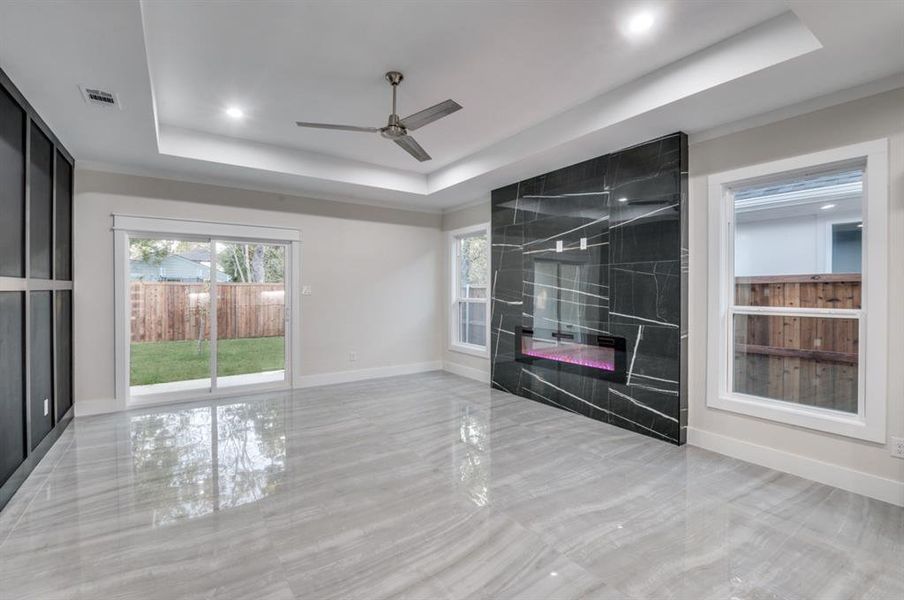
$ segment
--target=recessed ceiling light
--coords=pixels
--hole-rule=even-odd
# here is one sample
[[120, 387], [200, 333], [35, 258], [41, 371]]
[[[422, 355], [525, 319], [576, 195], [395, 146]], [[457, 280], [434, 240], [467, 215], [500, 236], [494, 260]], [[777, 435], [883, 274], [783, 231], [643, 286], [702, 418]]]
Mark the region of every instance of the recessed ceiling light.
[[836, 205], [832, 203], [828, 204], [826, 204], [821, 206], [820, 209], [823, 210], [828, 210], [834, 208]]
[[244, 112], [241, 108], [234, 106], [226, 108], [226, 115], [233, 119], [240, 119], [244, 117]]
[[648, 11], [643, 11], [636, 14], [629, 19], [627, 23], [627, 33], [631, 35], [641, 35], [651, 30], [655, 22], [655, 18], [652, 12]]
[[628, 201], [629, 200], [625, 197], [618, 198], [617, 202], [624, 203]]

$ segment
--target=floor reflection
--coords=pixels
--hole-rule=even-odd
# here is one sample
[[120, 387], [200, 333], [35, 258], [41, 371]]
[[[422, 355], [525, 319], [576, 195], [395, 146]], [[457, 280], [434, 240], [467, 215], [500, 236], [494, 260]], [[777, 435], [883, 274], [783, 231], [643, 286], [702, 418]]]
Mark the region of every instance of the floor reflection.
[[271, 494], [284, 479], [286, 464], [286, 431], [283, 411], [274, 403], [236, 403], [217, 407], [218, 449], [217, 453], [218, 497], [221, 507], [236, 506], [258, 500]]
[[485, 506], [489, 505], [490, 463], [490, 417], [489, 410], [466, 406], [461, 409], [457, 442], [454, 446], [454, 459], [458, 477], [457, 482], [460, 487], [477, 506]]
[[134, 416], [130, 420], [131, 457], [137, 498], [154, 503], [154, 526], [161, 526], [181, 519], [199, 517], [215, 511], [256, 501], [272, 493], [283, 481], [286, 465], [286, 433], [284, 413], [276, 402], [257, 401], [240, 402]]

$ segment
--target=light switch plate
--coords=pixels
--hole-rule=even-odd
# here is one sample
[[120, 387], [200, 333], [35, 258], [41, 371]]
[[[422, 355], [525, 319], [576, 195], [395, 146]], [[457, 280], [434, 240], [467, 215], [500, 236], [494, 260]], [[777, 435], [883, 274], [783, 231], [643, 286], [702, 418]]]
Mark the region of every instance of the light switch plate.
[[312, 295], [312, 290], [311, 286], [307, 285], [303, 285], [302, 288], [301, 292], [303, 296], [307, 296]]

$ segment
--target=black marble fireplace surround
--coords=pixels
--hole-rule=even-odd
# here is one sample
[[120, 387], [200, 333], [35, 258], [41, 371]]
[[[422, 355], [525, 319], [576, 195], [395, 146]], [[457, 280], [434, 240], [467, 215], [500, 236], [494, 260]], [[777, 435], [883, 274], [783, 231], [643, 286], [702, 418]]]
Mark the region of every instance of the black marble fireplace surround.
[[[492, 194], [492, 277], [491, 363], [493, 387], [676, 444], [685, 444], [687, 416], [686, 371], [687, 311], [687, 137], [677, 133], [497, 189]], [[578, 344], [609, 346], [623, 349], [622, 375], [604, 350]]]

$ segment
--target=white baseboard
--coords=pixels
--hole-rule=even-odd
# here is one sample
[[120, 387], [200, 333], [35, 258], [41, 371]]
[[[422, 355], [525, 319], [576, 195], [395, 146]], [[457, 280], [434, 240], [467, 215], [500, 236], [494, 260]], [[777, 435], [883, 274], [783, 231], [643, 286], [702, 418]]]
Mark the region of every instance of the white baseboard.
[[447, 361], [443, 363], [443, 370], [447, 371], [451, 373], [479, 381], [483, 383], [490, 384], [490, 376], [489, 372], [476, 368], [462, 365], [452, 362]]
[[418, 373], [443, 369], [443, 363], [439, 361], [426, 362], [353, 370], [331, 372], [311, 375], [302, 375], [295, 378], [294, 388], [303, 388], [335, 384]]
[[[353, 370], [299, 376], [294, 379], [294, 388], [303, 388], [403, 375], [442, 370], [443, 366], [442, 360], [426, 362]], [[184, 395], [135, 403], [131, 406], [124, 406], [115, 399], [76, 400], [74, 416], [81, 417], [116, 412], [129, 409], [155, 405], [162, 405], [243, 395], [254, 395], [276, 391], [278, 389], [264, 389], [224, 390], [217, 394]]]
[[114, 398], [106, 398], [83, 400], [76, 398], [74, 402], [74, 413], [75, 418], [104, 414], [126, 410], [119, 401]]
[[766, 467], [798, 476], [896, 505], [904, 507], [904, 483], [825, 462], [706, 431], [688, 427], [687, 432], [687, 443], [691, 445]]

